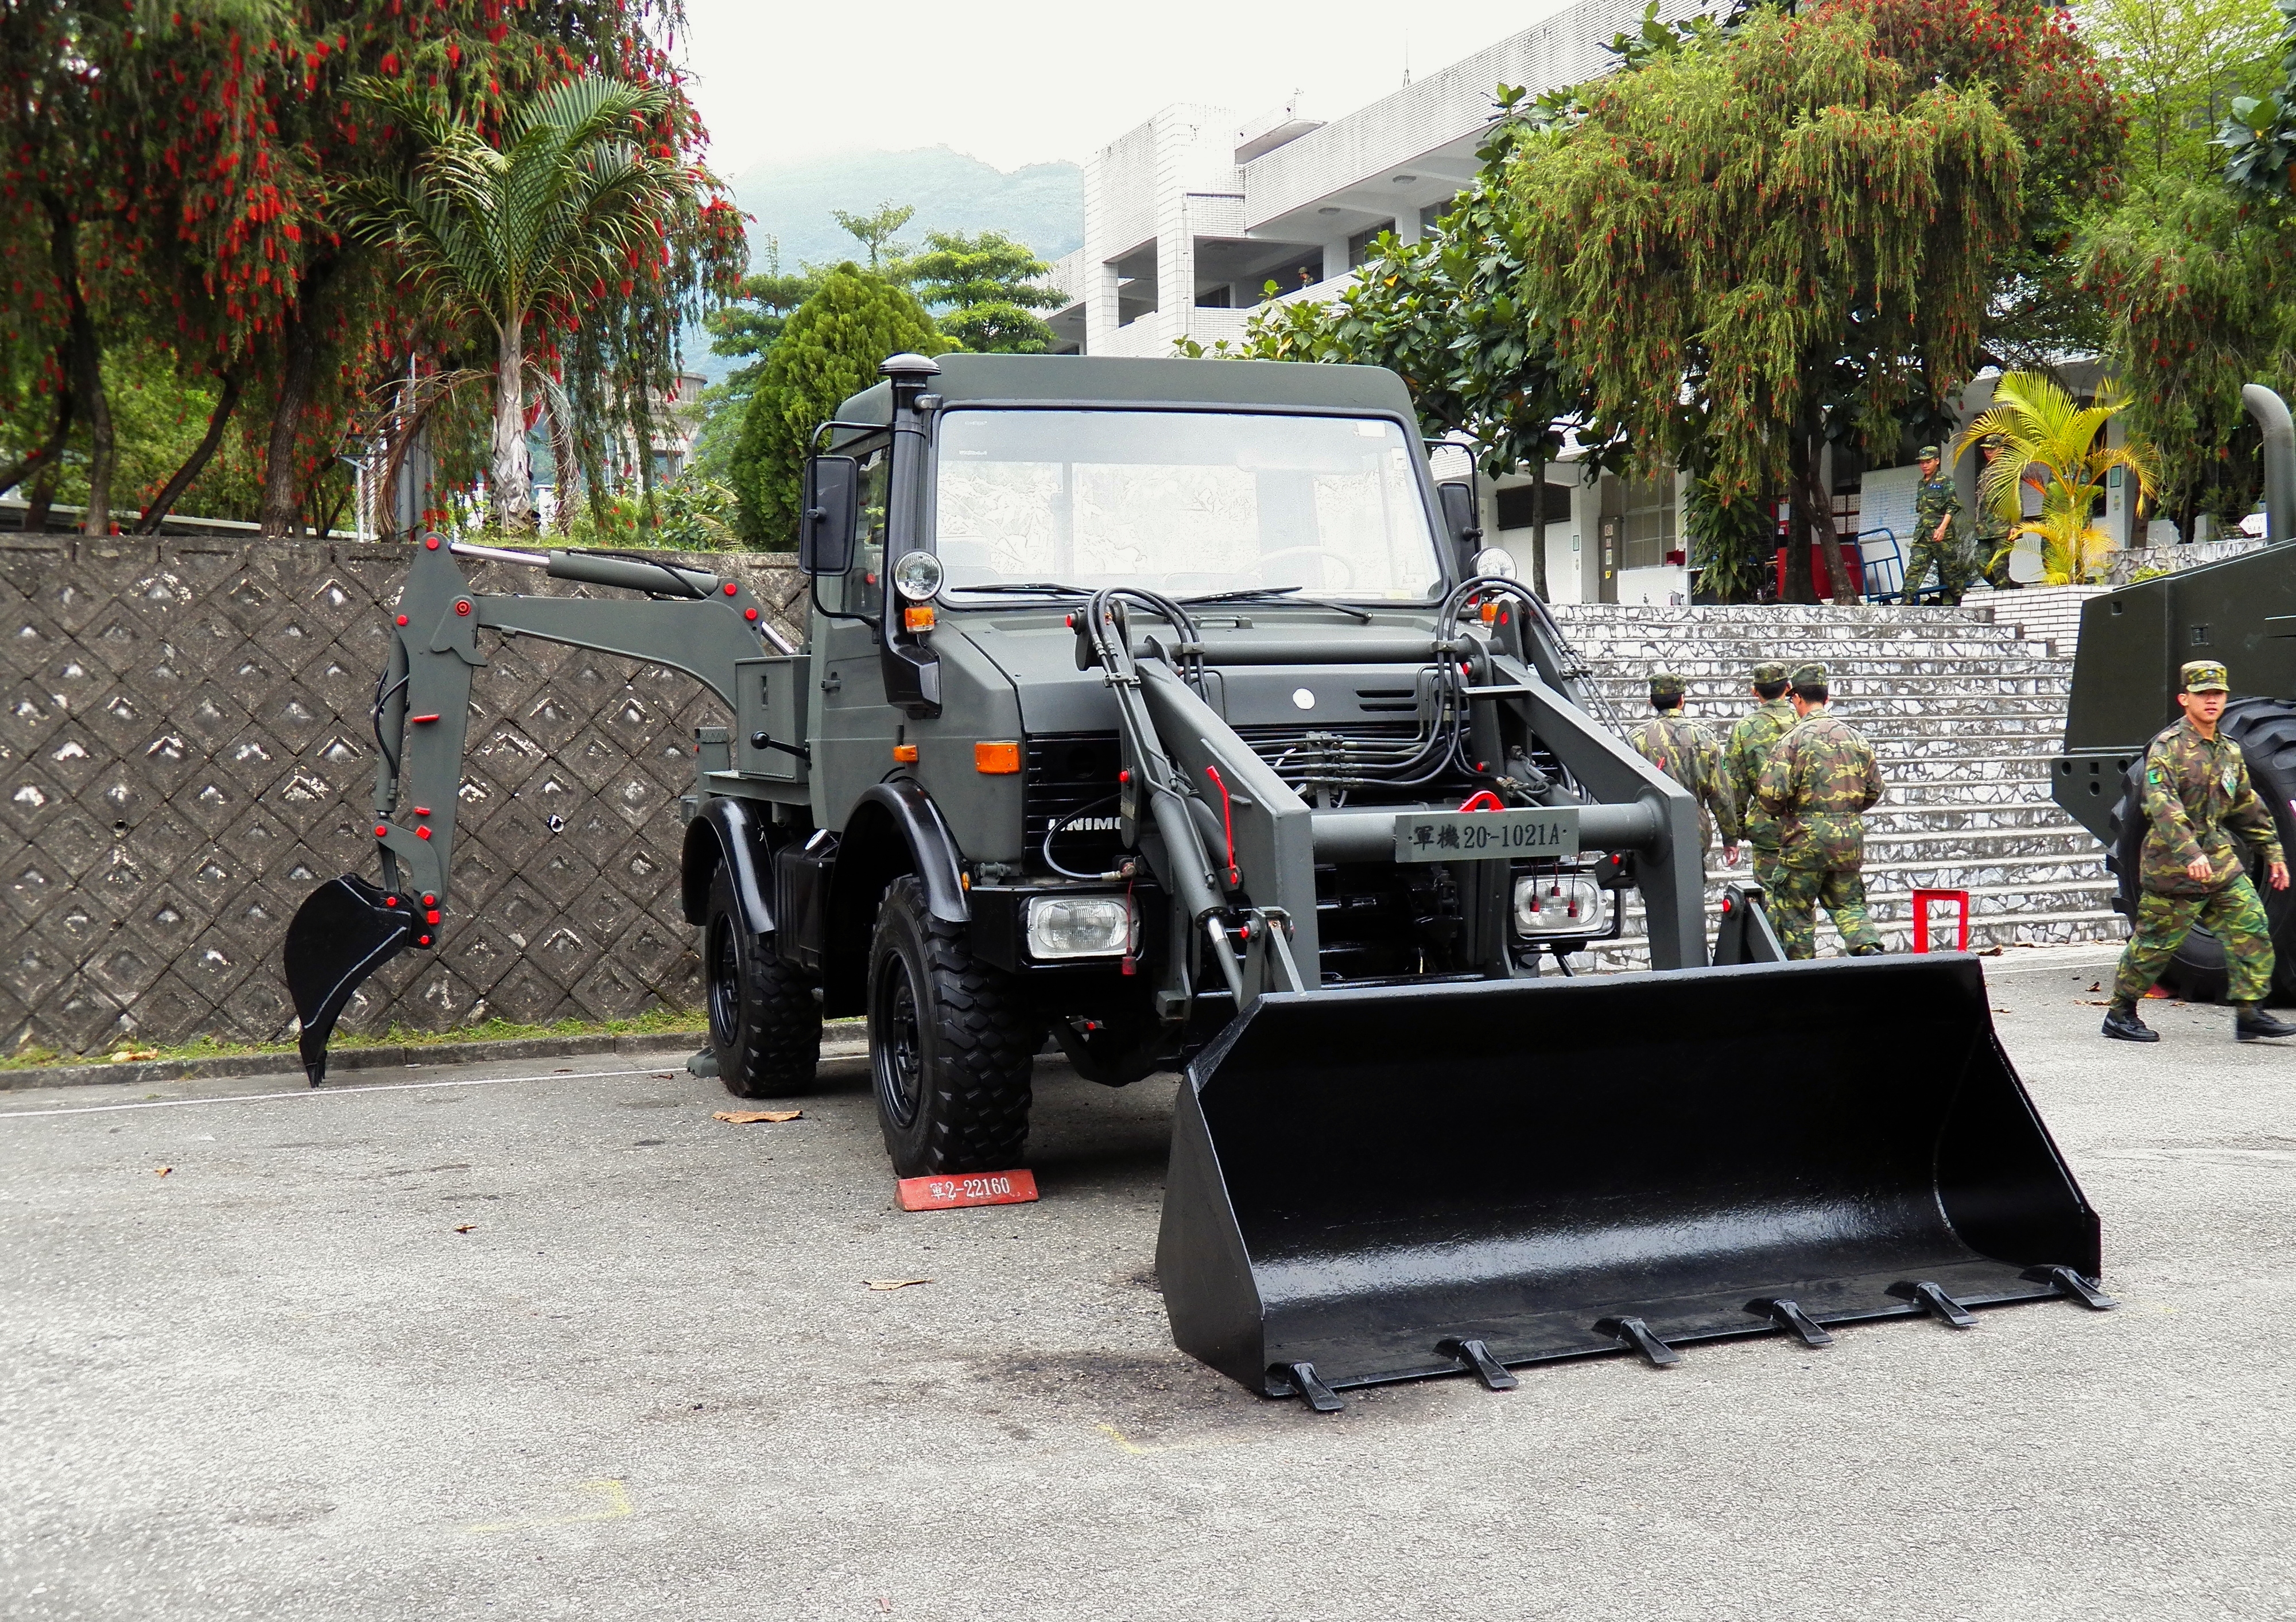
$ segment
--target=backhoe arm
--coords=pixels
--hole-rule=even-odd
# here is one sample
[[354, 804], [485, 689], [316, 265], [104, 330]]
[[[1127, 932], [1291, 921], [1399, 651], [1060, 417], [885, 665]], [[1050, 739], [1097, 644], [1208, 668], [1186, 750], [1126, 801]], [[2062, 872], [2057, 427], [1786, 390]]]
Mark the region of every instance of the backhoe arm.
[[[791, 650], [766, 622], [764, 604], [740, 582], [654, 561], [560, 552], [537, 554], [453, 544], [429, 536], [415, 552], [396, 612], [392, 653], [378, 690], [373, 719], [378, 754], [371, 828], [381, 856], [382, 886], [348, 874], [321, 885], [299, 910], [285, 936], [284, 970], [299, 1022], [299, 1047], [312, 1085], [320, 1085], [333, 1026], [360, 985], [388, 960], [407, 948], [435, 949], [442, 938], [469, 717], [472, 673], [487, 663], [475, 637], [480, 626], [644, 660], [690, 673], [731, 704], [737, 660], [758, 656], [761, 636], [780, 651]], [[670, 601], [483, 595], [472, 592], [456, 554], [539, 568], [556, 578], [671, 595]]]

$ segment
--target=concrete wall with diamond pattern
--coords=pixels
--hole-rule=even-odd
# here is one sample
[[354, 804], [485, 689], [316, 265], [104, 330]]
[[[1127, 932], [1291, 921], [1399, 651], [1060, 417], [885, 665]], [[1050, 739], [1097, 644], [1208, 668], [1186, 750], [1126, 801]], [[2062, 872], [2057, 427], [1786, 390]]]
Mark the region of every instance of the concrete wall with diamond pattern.
[[[118, 1040], [282, 1039], [293, 1020], [278, 967], [285, 922], [314, 883], [348, 870], [377, 878], [369, 827], [374, 753], [369, 713], [406, 552], [402, 547], [340, 544], [13, 537], [0, 541], [0, 848], [11, 936], [0, 955], [0, 1050], [94, 1051]], [[723, 717], [707, 690], [682, 674], [522, 638], [481, 643], [490, 663], [477, 674], [444, 951], [406, 954], [384, 971], [345, 1017], [346, 1030], [441, 1029], [492, 1016], [521, 1021], [626, 1017], [652, 1007], [699, 1005], [693, 932], [676, 910], [677, 796], [692, 785], [692, 728]], [[797, 604], [802, 582], [782, 555], [735, 554], [689, 561], [742, 577], [768, 602]], [[587, 594], [532, 571], [487, 564], [472, 573], [479, 590]]]

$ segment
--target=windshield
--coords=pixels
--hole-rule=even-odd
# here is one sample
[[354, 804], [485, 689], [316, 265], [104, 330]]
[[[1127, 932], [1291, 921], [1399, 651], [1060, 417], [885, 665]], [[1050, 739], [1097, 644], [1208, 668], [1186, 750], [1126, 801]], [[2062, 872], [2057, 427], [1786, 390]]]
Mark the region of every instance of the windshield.
[[1425, 600], [1439, 580], [1439, 568], [1415, 471], [1415, 449], [1395, 422], [1351, 418], [1180, 411], [953, 410], [939, 419], [936, 544], [951, 588], [1028, 582], [1060, 582], [1080, 586], [1138, 586], [1177, 597], [1275, 586], [1359, 599]]

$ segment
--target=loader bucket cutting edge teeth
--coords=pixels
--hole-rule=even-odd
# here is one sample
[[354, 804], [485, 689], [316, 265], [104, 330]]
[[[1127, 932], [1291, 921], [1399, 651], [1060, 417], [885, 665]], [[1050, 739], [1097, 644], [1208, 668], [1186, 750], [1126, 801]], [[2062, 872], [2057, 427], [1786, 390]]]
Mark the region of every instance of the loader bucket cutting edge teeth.
[[1597, 978], [1328, 990], [1265, 996], [1195, 1060], [1178, 1101], [1157, 1267], [1177, 1344], [1265, 1396], [1295, 1395], [1283, 1371], [1309, 1364], [1327, 1389], [1466, 1372], [1459, 1348], [1477, 1341], [1495, 1366], [1631, 1352], [1622, 1323], [1644, 1327], [1651, 1348], [1790, 1331], [1814, 1345], [1826, 1325], [1941, 1311], [1913, 1281], [1959, 1308], [2066, 1298], [2098, 1276], [2099, 1225], [1995, 1036], [1978, 960], [1945, 956], [1764, 964]]
[[299, 907], [285, 933], [283, 971], [299, 1022], [299, 1050], [311, 1085], [319, 1086], [324, 1076], [327, 1045], [338, 1018], [356, 990], [379, 966], [405, 947], [413, 935], [417, 910], [405, 898], [397, 897], [348, 873], [318, 886]]

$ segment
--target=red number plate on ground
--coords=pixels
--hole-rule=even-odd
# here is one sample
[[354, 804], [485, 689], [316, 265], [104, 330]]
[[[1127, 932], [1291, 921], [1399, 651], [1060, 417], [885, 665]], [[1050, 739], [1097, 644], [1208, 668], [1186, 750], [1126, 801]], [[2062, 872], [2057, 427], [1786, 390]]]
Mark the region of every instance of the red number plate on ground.
[[903, 1209], [915, 1211], [1036, 1201], [1039, 1197], [1032, 1173], [1025, 1168], [993, 1173], [956, 1174], [902, 1179], [898, 1184], [899, 1203]]

